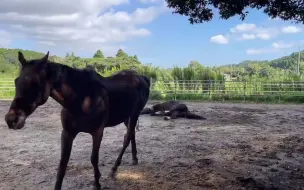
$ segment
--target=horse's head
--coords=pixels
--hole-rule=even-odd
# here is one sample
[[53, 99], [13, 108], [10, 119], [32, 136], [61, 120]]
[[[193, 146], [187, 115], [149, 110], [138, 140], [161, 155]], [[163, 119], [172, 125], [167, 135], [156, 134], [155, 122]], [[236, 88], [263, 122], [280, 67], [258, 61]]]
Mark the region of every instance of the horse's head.
[[18, 55], [19, 62], [21, 63], [21, 67], [19, 75], [15, 80], [15, 96], [11, 104], [8, 112], [5, 116], [5, 120], [7, 124], [10, 129], [20, 129], [24, 127], [26, 118], [34, 112], [37, 107], [45, 103], [50, 95], [50, 91], [51, 87], [48, 82], [47, 79], [48, 74], [47, 69], [47, 64], [48, 60], [49, 52], [41, 59], [31, 60], [26, 60], [21, 52], [19, 52]]

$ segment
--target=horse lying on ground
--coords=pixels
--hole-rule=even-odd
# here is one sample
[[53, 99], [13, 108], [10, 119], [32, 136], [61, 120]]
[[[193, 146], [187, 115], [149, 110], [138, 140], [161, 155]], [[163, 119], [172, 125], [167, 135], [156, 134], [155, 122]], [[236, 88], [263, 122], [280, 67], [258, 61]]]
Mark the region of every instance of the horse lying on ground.
[[21, 68], [19, 76], [15, 80], [15, 89], [16, 93], [8, 112], [5, 116], [5, 121], [10, 129], [20, 129], [24, 127], [27, 117], [31, 115], [37, 107], [42, 105], [47, 101], [49, 96], [63, 106], [61, 113], [61, 121], [63, 129], [61, 135], [61, 157], [56, 179], [55, 190], [61, 189], [67, 166], [70, 156], [74, 139], [79, 132], [91, 133], [93, 142], [92, 148], [91, 161], [94, 171], [95, 186], [98, 189], [102, 188], [99, 182], [101, 176], [98, 165], [99, 159], [99, 151], [105, 127], [112, 127], [124, 122], [127, 128], [127, 132], [124, 137], [123, 146], [111, 170], [110, 176], [115, 177], [116, 172], [120, 164], [125, 151], [131, 140], [132, 156], [132, 165], [138, 164], [137, 152], [135, 136], [135, 127], [141, 111], [148, 101], [150, 90], [150, 81], [148, 77], [138, 74], [134, 71], [130, 70], [123, 70], [109, 77], [103, 77], [93, 70], [87, 69], [78, 69], [57, 63], [48, 60], [49, 52], [41, 59], [31, 60], [26, 60], [20, 51], [18, 57], [21, 64]]
[[164, 120], [175, 119], [183, 117], [185, 118], [192, 119], [204, 120], [207, 119], [201, 116], [190, 112], [187, 106], [187, 105], [184, 104], [177, 101], [170, 100], [172, 101], [168, 101], [161, 103], [155, 104], [150, 108], [145, 108], [141, 111], [141, 115], [145, 114], [149, 114], [152, 116], [160, 115], [161, 116], [165, 116], [164, 119]]

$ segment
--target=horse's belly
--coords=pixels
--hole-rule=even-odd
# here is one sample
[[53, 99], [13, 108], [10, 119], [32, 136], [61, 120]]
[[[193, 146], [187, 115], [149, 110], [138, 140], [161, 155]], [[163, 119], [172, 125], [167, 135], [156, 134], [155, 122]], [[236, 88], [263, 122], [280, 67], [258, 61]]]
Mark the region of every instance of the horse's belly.
[[110, 100], [109, 111], [109, 118], [107, 127], [108, 126], [114, 126], [119, 124], [127, 120], [134, 112], [137, 106], [137, 99], [131, 96], [126, 96], [125, 95], [123, 99], [121, 95], [120, 98], [113, 98], [114, 99]]
[[119, 124], [127, 120], [132, 114], [131, 114], [132, 112], [128, 110], [124, 110], [123, 108], [120, 110], [111, 110], [109, 114], [109, 118], [107, 126], [114, 126]]

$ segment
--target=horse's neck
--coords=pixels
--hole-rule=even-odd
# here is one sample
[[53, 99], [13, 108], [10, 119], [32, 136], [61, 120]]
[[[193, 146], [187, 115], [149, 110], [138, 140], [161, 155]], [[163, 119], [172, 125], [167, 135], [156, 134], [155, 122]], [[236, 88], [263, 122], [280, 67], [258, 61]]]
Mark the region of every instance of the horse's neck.
[[[73, 80], [75, 75], [72, 74], [78, 74], [80, 71], [67, 66], [55, 63], [49, 63], [49, 68], [51, 73], [50, 82], [51, 89], [50, 96], [56, 101], [63, 106], [63, 107], [68, 108], [72, 101], [75, 101], [76, 96], [74, 95], [79, 94], [71, 86], [68, 81], [78, 82]], [[77, 76], [75, 78], [77, 81]], [[67, 79], [70, 81], [65, 80]]]
[[98, 98], [94, 100], [96, 93], [100, 93], [99, 88], [93, 85], [99, 84], [99, 81], [105, 79], [94, 71], [82, 70], [69, 67], [65, 65], [57, 64], [51, 65], [53, 74], [51, 80], [51, 91], [50, 96], [56, 101], [69, 111], [69, 112], [77, 114], [82, 114], [82, 112], [86, 112], [87, 108], [95, 101], [99, 101]]

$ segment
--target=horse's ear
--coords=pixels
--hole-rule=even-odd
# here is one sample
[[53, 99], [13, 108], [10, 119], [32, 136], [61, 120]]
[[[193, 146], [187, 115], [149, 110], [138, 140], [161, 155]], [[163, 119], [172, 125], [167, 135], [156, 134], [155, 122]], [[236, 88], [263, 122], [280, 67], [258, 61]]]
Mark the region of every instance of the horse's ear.
[[45, 68], [47, 64], [49, 55], [49, 50], [46, 55], [42, 58], [41, 59], [39, 62], [39, 63], [36, 67], [37, 70], [45, 69]]
[[40, 60], [44, 63], [46, 63], [48, 60], [49, 54], [49, 50], [46, 55]]
[[25, 58], [24, 57], [23, 53], [19, 51], [18, 54], [18, 59], [22, 66], [24, 66], [26, 63], [27, 62]]

